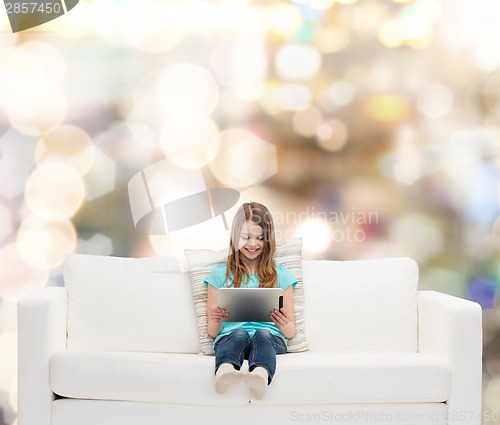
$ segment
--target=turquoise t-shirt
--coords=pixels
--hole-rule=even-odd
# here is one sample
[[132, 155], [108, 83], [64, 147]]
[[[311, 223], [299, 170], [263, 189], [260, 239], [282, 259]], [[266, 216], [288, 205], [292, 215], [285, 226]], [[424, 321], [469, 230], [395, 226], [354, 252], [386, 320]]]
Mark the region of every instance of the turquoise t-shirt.
[[[284, 342], [287, 343], [286, 339], [275, 324], [272, 322], [222, 322], [221, 331], [214, 341], [214, 345], [222, 337], [232, 332], [237, 329], [242, 328], [247, 330], [251, 339], [257, 330], [262, 329], [266, 329], [273, 334], [283, 339]], [[225, 283], [226, 275], [226, 262], [215, 267], [208, 277], [203, 281], [206, 285], [210, 284], [217, 289], [221, 287], [225, 287], [230, 286], [230, 282]], [[297, 284], [297, 280], [286, 266], [280, 264], [276, 264], [277, 278], [277, 287], [286, 290], [291, 284], [293, 288]], [[246, 284], [242, 283], [240, 287], [257, 288], [261, 284], [256, 273], [249, 274], [249, 278]]]

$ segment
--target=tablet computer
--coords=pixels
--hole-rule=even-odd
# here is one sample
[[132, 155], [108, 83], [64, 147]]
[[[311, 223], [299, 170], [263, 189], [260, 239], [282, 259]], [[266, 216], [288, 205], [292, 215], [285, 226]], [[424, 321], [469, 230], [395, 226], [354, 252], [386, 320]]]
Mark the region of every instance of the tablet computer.
[[217, 302], [218, 306], [228, 311], [230, 315], [225, 321], [238, 322], [270, 322], [270, 312], [274, 309], [280, 309], [283, 305], [283, 290], [280, 288], [243, 288], [219, 288], [217, 291]]

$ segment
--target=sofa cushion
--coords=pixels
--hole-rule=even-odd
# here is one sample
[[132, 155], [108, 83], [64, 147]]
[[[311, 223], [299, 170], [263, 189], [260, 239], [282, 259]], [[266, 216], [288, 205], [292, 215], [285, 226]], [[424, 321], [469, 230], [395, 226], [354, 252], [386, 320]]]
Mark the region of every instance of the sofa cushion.
[[[197, 317], [199, 336], [201, 349], [204, 354], [210, 355], [214, 354], [213, 345], [214, 339], [208, 335], [207, 316], [207, 288], [204, 281], [216, 265], [220, 264], [226, 261], [228, 254], [228, 249], [217, 251], [207, 249], [187, 250], [184, 251], [188, 261], [192, 281], [193, 293], [193, 300]], [[274, 258], [277, 263], [285, 265], [292, 273], [297, 280], [297, 284], [293, 287], [293, 293], [295, 312], [296, 335], [287, 341], [288, 352], [300, 352], [309, 350], [304, 330], [304, 319], [303, 315], [304, 303], [304, 295], [302, 273], [302, 238], [297, 238], [285, 243], [277, 246], [276, 252]]]
[[331, 261], [311, 260], [303, 262], [303, 275], [305, 298], [304, 308], [305, 328], [311, 350], [371, 350], [417, 352], [417, 301], [418, 267], [414, 260], [407, 258], [387, 258], [385, 259], [349, 261]]
[[215, 406], [237, 406], [247, 404], [250, 397], [250, 391], [244, 383], [239, 384], [223, 395], [217, 394], [214, 389], [214, 358], [196, 354], [172, 354], [132, 352], [86, 351], [61, 351], [53, 354], [50, 363], [50, 386], [52, 391], [64, 397], [101, 400], [113, 400]]
[[188, 273], [179, 273], [176, 259], [167, 257], [133, 258], [71, 254], [65, 260], [63, 267], [64, 280], [68, 295], [67, 345], [69, 349], [109, 350], [187, 353], [199, 353], [196, 320], [192, 300], [190, 280]]
[[392, 352], [309, 352], [277, 357], [277, 370], [272, 383], [268, 388], [266, 395], [261, 401], [251, 400], [255, 403], [271, 405], [276, 404], [305, 405], [309, 404], [350, 403], [429, 402], [443, 402], [449, 398], [451, 386], [451, 373], [449, 365], [443, 359], [436, 356], [414, 353]]
[[[446, 401], [450, 392], [450, 367], [438, 357], [416, 353], [386, 352], [306, 352], [281, 355], [277, 357], [277, 371], [264, 399], [254, 403], [272, 405], [298, 405], [340, 403], [438, 402]], [[221, 396], [214, 392], [214, 357], [185, 354], [176, 354], [117, 352], [66, 351], [56, 353], [51, 357], [50, 372], [50, 387], [56, 394], [73, 398], [99, 399], [216, 406], [245, 405], [250, 399], [250, 391], [244, 383], [238, 384]], [[247, 369], [247, 361], [242, 368]]]

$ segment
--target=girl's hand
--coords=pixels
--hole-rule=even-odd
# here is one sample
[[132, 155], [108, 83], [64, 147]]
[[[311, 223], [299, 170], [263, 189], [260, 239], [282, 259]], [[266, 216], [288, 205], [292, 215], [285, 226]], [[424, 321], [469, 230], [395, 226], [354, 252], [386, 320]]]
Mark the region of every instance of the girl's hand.
[[270, 318], [275, 324], [284, 336], [288, 339], [292, 338], [295, 334], [296, 331], [295, 326], [295, 320], [292, 316], [284, 307], [279, 310], [275, 309], [270, 313]]
[[230, 314], [225, 310], [219, 307], [215, 304], [213, 304], [207, 308], [207, 319], [212, 322], [219, 323], [223, 320], [227, 318]]

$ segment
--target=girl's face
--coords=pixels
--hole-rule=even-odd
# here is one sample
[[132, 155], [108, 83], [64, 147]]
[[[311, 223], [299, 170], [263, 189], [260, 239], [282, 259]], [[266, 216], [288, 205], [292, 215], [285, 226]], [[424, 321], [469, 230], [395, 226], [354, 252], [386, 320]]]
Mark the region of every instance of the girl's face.
[[251, 263], [258, 259], [261, 254], [264, 247], [264, 234], [263, 230], [261, 226], [251, 221], [247, 221], [242, 225], [239, 242], [239, 249], [241, 254]]

